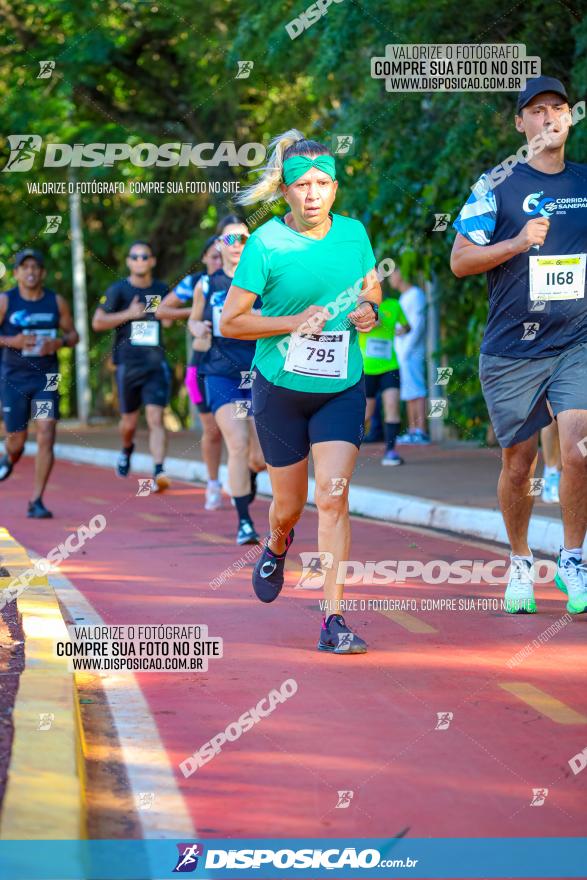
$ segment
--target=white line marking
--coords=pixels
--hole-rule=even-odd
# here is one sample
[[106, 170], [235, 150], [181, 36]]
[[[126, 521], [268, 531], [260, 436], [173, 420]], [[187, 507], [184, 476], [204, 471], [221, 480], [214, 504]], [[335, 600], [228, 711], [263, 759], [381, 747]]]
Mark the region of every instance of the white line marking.
[[[154, 805], [148, 810], [135, 809], [145, 838], [174, 839], [183, 838], [197, 840], [198, 838], [184, 799], [177, 785], [173, 769], [146, 700], [134, 674], [129, 672], [99, 674], [111, 711], [121, 747], [126, 772], [136, 808], [139, 792], [155, 792]], [[67, 577], [60, 573], [50, 573], [48, 577], [58, 596], [74, 621], [83, 626], [106, 625], [96, 610]], [[31, 553], [32, 558], [39, 555]]]

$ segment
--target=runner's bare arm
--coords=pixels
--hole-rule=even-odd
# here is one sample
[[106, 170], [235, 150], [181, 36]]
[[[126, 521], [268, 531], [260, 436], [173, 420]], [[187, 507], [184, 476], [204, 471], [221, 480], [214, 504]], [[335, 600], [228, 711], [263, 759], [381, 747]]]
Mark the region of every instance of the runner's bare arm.
[[[222, 312], [220, 327], [222, 334], [228, 337], [237, 338], [245, 340], [253, 340], [292, 333], [316, 314], [325, 312], [323, 308], [313, 304], [297, 314], [271, 317], [258, 315], [252, 312], [253, 306], [257, 295], [242, 288], [232, 285], [228, 293]], [[323, 319], [319, 321], [311, 332], [319, 332], [328, 318], [325, 313]]]
[[163, 321], [171, 321], [184, 320], [190, 317], [191, 311], [191, 306], [184, 306], [182, 300], [178, 297], [174, 291], [170, 291], [162, 300], [155, 313], [157, 318]]
[[484, 273], [500, 265], [516, 255], [527, 251], [533, 245], [543, 245], [550, 223], [545, 217], [529, 220], [517, 236], [492, 245], [476, 245], [458, 232], [453, 245], [450, 262], [451, 269], [457, 278], [471, 275]]
[[188, 320], [188, 328], [192, 336], [201, 336], [204, 331], [203, 324], [206, 324], [206, 333], [210, 328], [210, 322], [202, 322], [202, 318], [205, 306], [205, 299], [201, 283], [199, 280], [194, 289], [193, 300]]
[[371, 306], [366, 306], [361, 304], [368, 302], [372, 302], [377, 305], [381, 304], [382, 294], [381, 287], [376, 275], [375, 268], [365, 276], [358, 299], [358, 305], [353, 311], [349, 313], [348, 317], [359, 332], [368, 332], [375, 326], [377, 319]]
[[[0, 348], [4, 347], [21, 348], [25, 347], [24, 340], [24, 335], [21, 333], [16, 336], [11, 337], [7, 336], [0, 336]], [[3, 292], [0, 296], [0, 325], [3, 321], [8, 307], [8, 297]]]
[[0, 293], [0, 326], [3, 322], [8, 306], [8, 296], [4, 293]]
[[70, 308], [68, 303], [62, 296], [58, 295], [57, 300], [60, 317], [59, 327], [62, 332], [61, 339], [63, 347], [74, 347], [79, 341], [79, 335], [75, 328]]
[[381, 303], [382, 297], [382, 291], [380, 283], [377, 277], [376, 269], [372, 269], [364, 278], [359, 296], [359, 301], [371, 301], [378, 305]]
[[114, 329], [119, 326], [132, 320], [139, 320], [145, 313], [145, 306], [136, 295], [128, 308], [120, 311], [111, 313], [107, 312], [100, 306], [97, 307], [92, 321], [92, 330], [99, 332]]

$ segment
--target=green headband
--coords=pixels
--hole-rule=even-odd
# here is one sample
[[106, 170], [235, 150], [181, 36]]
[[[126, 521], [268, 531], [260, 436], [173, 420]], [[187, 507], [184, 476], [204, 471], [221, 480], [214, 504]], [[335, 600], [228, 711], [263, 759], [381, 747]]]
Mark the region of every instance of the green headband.
[[310, 157], [302, 155], [293, 156], [286, 159], [283, 164], [283, 179], [286, 186], [290, 185], [300, 178], [304, 174], [313, 167], [317, 168], [330, 176], [332, 180], [336, 180], [336, 170], [334, 157], [330, 155], [326, 154], [314, 157]]

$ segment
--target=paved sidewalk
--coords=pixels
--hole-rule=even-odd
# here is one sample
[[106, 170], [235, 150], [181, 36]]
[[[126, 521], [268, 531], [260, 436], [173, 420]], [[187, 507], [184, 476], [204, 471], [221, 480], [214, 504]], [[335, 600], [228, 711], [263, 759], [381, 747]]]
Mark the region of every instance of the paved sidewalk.
[[[364, 445], [361, 450], [353, 481], [356, 485], [440, 502], [444, 504], [461, 505], [498, 511], [497, 496], [497, 482], [500, 470], [500, 450], [496, 448], [481, 448], [469, 443], [450, 442], [441, 446], [433, 444], [427, 447], [400, 446], [398, 450], [407, 463], [401, 467], [382, 467], [380, 463], [385, 447], [382, 443]], [[81, 427], [73, 423], [61, 423], [58, 439], [60, 443], [114, 450], [121, 448], [116, 425]], [[168, 456], [192, 462], [201, 460], [198, 431], [180, 431], [169, 434]], [[559, 505], [546, 504], [536, 497], [534, 515], [560, 519]], [[138, 435], [135, 451], [148, 454], [147, 432], [143, 428]], [[537, 476], [542, 475], [542, 463], [538, 463]]]
[[[383, 444], [365, 445], [361, 450], [349, 496], [350, 513], [395, 524], [425, 527], [508, 545], [504, 522], [497, 505], [496, 489], [500, 466], [500, 450], [483, 449], [464, 442], [418, 448], [400, 447], [407, 463], [399, 468], [382, 467]], [[74, 423], [61, 424], [55, 451], [56, 458], [80, 464], [90, 464], [113, 470], [120, 447], [116, 424], [82, 427]], [[206, 470], [200, 456], [200, 434], [194, 431], [171, 432], [166, 467], [167, 474], [174, 480], [202, 483], [206, 477]], [[529, 543], [536, 554], [556, 556], [564, 539], [559, 505], [546, 505], [538, 497], [529, 530]], [[152, 474], [152, 459], [148, 453], [147, 432], [143, 429], [138, 432], [132, 464], [133, 477], [143, 478]], [[271, 487], [267, 473], [261, 473], [258, 482], [258, 494], [271, 497]], [[314, 480], [310, 477], [308, 500], [313, 504]], [[26, 450], [29, 455], [36, 453], [36, 444], [29, 442]], [[228, 475], [223, 465], [220, 477], [225, 481]]]

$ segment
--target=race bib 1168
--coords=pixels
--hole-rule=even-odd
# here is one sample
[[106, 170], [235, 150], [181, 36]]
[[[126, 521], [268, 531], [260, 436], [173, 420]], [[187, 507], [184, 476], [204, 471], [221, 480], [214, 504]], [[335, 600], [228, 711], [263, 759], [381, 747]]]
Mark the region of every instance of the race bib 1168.
[[567, 255], [530, 256], [529, 260], [530, 280], [530, 297], [531, 301], [544, 300], [566, 300], [579, 299], [585, 297], [585, 276], [586, 254]]

